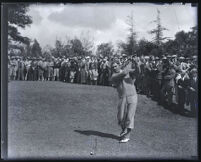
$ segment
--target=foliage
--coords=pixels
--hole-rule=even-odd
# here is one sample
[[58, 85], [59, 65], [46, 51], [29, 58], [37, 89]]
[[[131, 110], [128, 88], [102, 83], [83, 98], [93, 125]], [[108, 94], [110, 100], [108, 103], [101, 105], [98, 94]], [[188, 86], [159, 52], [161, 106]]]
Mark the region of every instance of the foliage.
[[54, 57], [60, 57], [65, 55], [64, 45], [63, 44], [60, 40], [56, 40], [55, 44], [55, 48], [51, 49], [51, 52]]
[[42, 57], [48, 60], [50, 60], [52, 57], [52, 52], [51, 54], [52, 47], [48, 45], [46, 45], [46, 46], [42, 48]]
[[[92, 55], [94, 48], [94, 39], [89, 32], [82, 32], [79, 38], [70, 39], [65, 43], [60, 40], [56, 40], [54, 48], [50, 47], [42, 52], [40, 45], [36, 39], [33, 41], [33, 45], [31, 45], [31, 41], [29, 38], [21, 36], [18, 30], [19, 27], [24, 28], [32, 23], [31, 17], [27, 15], [28, 8], [28, 4], [21, 4], [9, 4], [8, 11], [8, 53], [11, 54], [17, 53], [23, 56], [40, 57], [38, 56], [48, 57], [48, 58], [53, 56], [56, 57], [71, 56], [69, 57], [78, 56], [87, 56]], [[197, 26], [191, 28], [191, 31], [187, 32], [181, 31], [175, 34], [175, 40], [167, 40], [167, 37], [163, 37], [163, 31], [168, 30], [161, 25], [160, 12], [161, 11], [157, 10], [157, 18], [152, 22], [156, 23], [156, 27], [148, 32], [154, 36], [152, 42], [145, 39], [137, 40], [137, 34], [134, 28], [134, 22], [133, 13], [127, 18], [128, 32], [127, 38], [125, 42], [121, 41], [117, 44], [117, 53], [120, 54], [132, 55], [137, 54], [138, 56], [145, 55], [152, 55], [156, 56], [167, 55], [177, 55], [185, 57], [198, 54], [198, 35]], [[102, 55], [103, 57], [107, 56], [108, 57], [114, 54], [114, 49], [112, 43], [102, 43], [97, 46], [97, 50], [96, 52], [98, 56]]]
[[81, 32], [80, 40], [82, 44], [84, 52], [84, 55], [91, 55], [93, 50], [94, 50], [94, 38], [90, 35], [89, 31], [85, 32]]
[[118, 49], [118, 53], [120, 54], [124, 54], [129, 55], [128, 44], [122, 41], [120, 41], [120, 43], [119, 41], [117, 45]]
[[170, 55], [176, 55], [174, 54], [181, 56], [188, 57], [193, 55], [197, 55], [198, 44], [197, 33], [197, 27], [193, 27], [191, 31], [187, 32], [182, 31], [178, 32], [175, 34], [175, 38], [174, 40], [170, 40], [165, 43], [163, 47], [165, 52]]
[[144, 39], [141, 39], [138, 44], [138, 46], [137, 51], [136, 51], [138, 56], [145, 55], [151, 55], [149, 54], [158, 55], [154, 53], [153, 54], [152, 50], [157, 48], [156, 45], [151, 42], [148, 41]]
[[134, 25], [133, 12], [129, 17], [128, 15], [127, 24], [129, 28], [128, 31], [129, 29], [129, 34], [127, 38], [126, 48], [124, 49], [126, 49], [125, 54], [129, 55], [133, 55], [136, 54], [137, 48], [136, 33], [134, 29]]
[[137, 36], [137, 35], [134, 28], [134, 22], [133, 13], [131, 13], [131, 15], [127, 17], [127, 19], [126, 23], [128, 26], [128, 33], [130, 34], [128, 34], [126, 42], [119, 42], [117, 46], [118, 46], [118, 50], [122, 52], [124, 54], [128, 55], [132, 55], [137, 54], [138, 45], [136, 40]]
[[70, 55], [75, 56], [81, 56], [85, 55], [83, 45], [82, 47], [82, 42], [77, 38], [73, 39], [70, 41], [71, 49], [70, 53], [71, 51]]
[[165, 30], [169, 30], [161, 25], [160, 12], [161, 11], [157, 10], [157, 19], [152, 22], [155, 22], [156, 24], [156, 28], [148, 32], [149, 33], [154, 35], [154, 36], [153, 40], [155, 44], [159, 47], [162, 43], [163, 40], [167, 39], [167, 37], [163, 37], [163, 31]]
[[105, 57], [109, 57], [113, 55], [114, 51], [112, 43], [100, 43], [102, 44], [98, 45], [97, 50], [97, 55], [100, 56]]
[[55, 45], [55, 47], [50, 50], [51, 55], [55, 57], [65, 57], [82, 56], [87, 56], [92, 54], [93, 43], [92, 42], [89, 37], [89, 40], [88, 37], [81, 37], [80, 39], [76, 38], [70, 40], [69, 38], [67, 41], [68, 42], [63, 42], [60, 40], [56, 40]]
[[160, 13], [160, 12], [157, 8], [157, 16], [156, 20], [152, 21], [155, 23], [156, 23], [156, 28], [151, 30], [152, 31], [147, 32], [150, 34], [154, 35], [153, 42], [157, 47], [153, 49], [153, 51], [151, 53], [156, 56], [162, 56], [160, 55], [164, 54], [163, 48], [162, 44], [163, 46], [163, 41], [167, 39], [169, 37], [163, 37], [163, 31], [168, 30], [168, 29], [162, 26], [161, 24]]
[[34, 42], [31, 48], [31, 56], [34, 57], [38, 57], [42, 56], [42, 50], [40, 46], [40, 45], [36, 39], [34, 39]]
[[22, 3], [17, 3], [15, 4], [9, 4], [8, 7], [8, 36], [9, 42], [13, 41], [20, 42], [26, 44], [30, 43], [29, 42], [29, 38], [21, 36], [19, 32], [18, 31], [17, 27], [19, 27], [24, 28], [32, 23], [32, 20], [30, 16], [26, 15], [26, 14], [28, 10], [28, 4]]
[[168, 54], [169, 55], [173, 55], [178, 54], [179, 50], [178, 52], [178, 44], [174, 41], [176, 40], [168, 40], [165, 44], [164, 42], [163, 49], [164, 53]]

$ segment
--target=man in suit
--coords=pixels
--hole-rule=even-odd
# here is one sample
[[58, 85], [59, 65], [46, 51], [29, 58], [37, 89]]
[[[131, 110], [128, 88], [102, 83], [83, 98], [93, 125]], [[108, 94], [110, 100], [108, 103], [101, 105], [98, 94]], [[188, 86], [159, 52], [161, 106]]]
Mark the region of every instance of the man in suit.
[[189, 92], [189, 96], [191, 111], [192, 115], [195, 116], [198, 110], [197, 111], [198, 107], [198, 81], [197, 74], [197, 70], [198, 69], [194, 68], [190, 71], [190, 77], [188, 87]]
[[24, 77], [24, 73], [25, 65], [24, 60], [23, 60], [20, 58], [18, 62], [18, 80], [24, 80], [25, 78]]
[[36, 81], [38, 80], [38, 63], [37, 58], [34, 58], [33, 64], [32, 69], [33, 67], [33, 80]]
[[148, 59], [150, 58], [146, 58], [144, 66], [144, 74], [145, 88], [144, 86], [145, 90], [144, 88], [145, 93], [147, 96], [148, 97], [152, 96], [151, 95], [151, 80], [150, 82], [151, 78], [150, 75], [152, 67], [151, 68], [151, 64]]
[[112, 67], [113, 69], [113, 73], [111, 79], [111, 80], [116, 88], [118, 93], [119, 98], [118, 111], [117, 115], [118, 123], [121, 127], [122, 128], [122, 132], [120, 134], [120, 138], [121, 136], [120, 142], [123, 143], [128, 142], [130, 139], [130, 135], [131, 131], [134, 127], [134, 118], [136, 110], [137, 102], [137, 96], [136, 89], [134, 83], [135, 79], [134, 77], [135, 69], [131, 69], [133, 68], [131, 64], [130, 64], [125, 68], [122, 71], [117, 63], [113, 63]]
[[42, 57], [40, 57], [38, 63], [38, 80], [40, 81], [44, 81], [44, 76], [43, 73], [44, 75], [43, 62]]
[[172, 64], [167, 60], [166, 62], [165, 60], [162, 76], [163, 76], [162, 81], [161, 97], [161, 101], [159, 101], [163, 103], [161, 104], [164, 104], [167, 98], [168, 103], [167, 101], [167, 104], [169, 106], [171, 106], [173, 102], [173, 98], [175, 82], [174, 80], [176, 75], [176, 71], [174, 69], [173, 64]]
[[186, 97], [187, 95], [186, 90], [187, 84], [187, 80], [185, 76], [185, 72], [184, 71], [180, 71], [180, 75], [181, 77], [179, 78], [177, 82], [178, 90], [178, 109], [179, 113], [183, 113], [184, 111], [184, 106], [186, 102]]
[[54, 76], [53, 80], [58, 81], [59, 79], [59, 71], [61, 64], [59, 60], [59, 58], [56, 58], [54, 62]]
[[155, 92], [156, 90], [156, 99], [159, 105], [160, 103], [160, 93], [162, 82], [162, 75], [163, 67], [162, 60], [159, 58], [157, 58], [156, 69], [156, 84], [155, 88], [156, 86]]
[[17, 68], [16, 70], [17, 64], [17, 62], [15, 57], [11, 57], [11, 63], [10, 61], [11, 66], [10, 64], [11, 74], [11, 80], [16, 80], [16, 76]]

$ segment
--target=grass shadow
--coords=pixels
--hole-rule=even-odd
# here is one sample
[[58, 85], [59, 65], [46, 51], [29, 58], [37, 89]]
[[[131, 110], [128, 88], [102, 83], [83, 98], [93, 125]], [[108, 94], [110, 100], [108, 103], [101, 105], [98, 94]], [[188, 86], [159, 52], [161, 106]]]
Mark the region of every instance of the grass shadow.
[[113, 134], [110, 134], [97, 131], [89, 130], [74, 130], [75, 132], [88, 136], [92, 135], [101, 137], [105, 138], [109, 138], [117, 140], [121, 139], [120, 138], [120, 137]]
[[178, 105], [174, 103], [172, 103], [169, 107], [167, 104], [163, 105], [164, 108], [172, 112], [172, 113], [181, 115], [187, 117], [192, 117], [192, 118], [196, 116], [190, 112], [192, 111], [190, 111], [186, 109], [179, 110], [178, 107]]
[[173, 103], [170, 105], [169, 106], [166, 102], [163, 106], [164, 108], [170, 111], [175, 114], [179, 114], [179, 112], [177, 110], [177, 105], [174, 103]]

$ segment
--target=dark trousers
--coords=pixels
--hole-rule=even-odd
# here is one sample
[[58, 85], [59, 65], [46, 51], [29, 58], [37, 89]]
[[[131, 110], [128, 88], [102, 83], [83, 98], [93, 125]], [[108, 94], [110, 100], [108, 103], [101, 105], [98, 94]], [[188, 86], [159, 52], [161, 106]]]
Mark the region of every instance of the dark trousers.
[[190, 92], [190, 103], [191, 113], [194, 115], [196, 115], [198, 111], [198, 97], [196, 92]]
[[184, 110], [185, 100], [186, 102], [186, 97], [185, 90], [182, 88], [178, 88], [178, 111], [181, 112]]
[[91, 80], [91, 84], [93, 85], [97, 85], [97, 80]]
[[18, 80], [24, 80], [24, 69], [20, 69], [22, 68], [18, 69]]
[[38, 70], [36, 69], [34, 69], [33, 74], [33, 80], [36, 81], [38, 80]]

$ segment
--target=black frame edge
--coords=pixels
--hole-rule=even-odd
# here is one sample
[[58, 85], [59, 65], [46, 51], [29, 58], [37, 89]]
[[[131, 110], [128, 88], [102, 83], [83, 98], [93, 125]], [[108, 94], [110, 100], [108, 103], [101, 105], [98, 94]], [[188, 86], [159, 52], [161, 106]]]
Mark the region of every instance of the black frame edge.
[[8, 131], [7, 127], [8, 121], [7, 96], [8, 77], [7, 68], [7, 42], [8, 44], [7, 29], [8, 25], [7, 22], [8, 14], [7, 10], [8, 8], [6, 4], [1, 4], [1, 34], [2, 32], [1, 39], [1, 159], [5, 160], [7, 159], [8, 149], [7, 150], [8, 145], [8, 141], [7, 139], [8, 135]]

